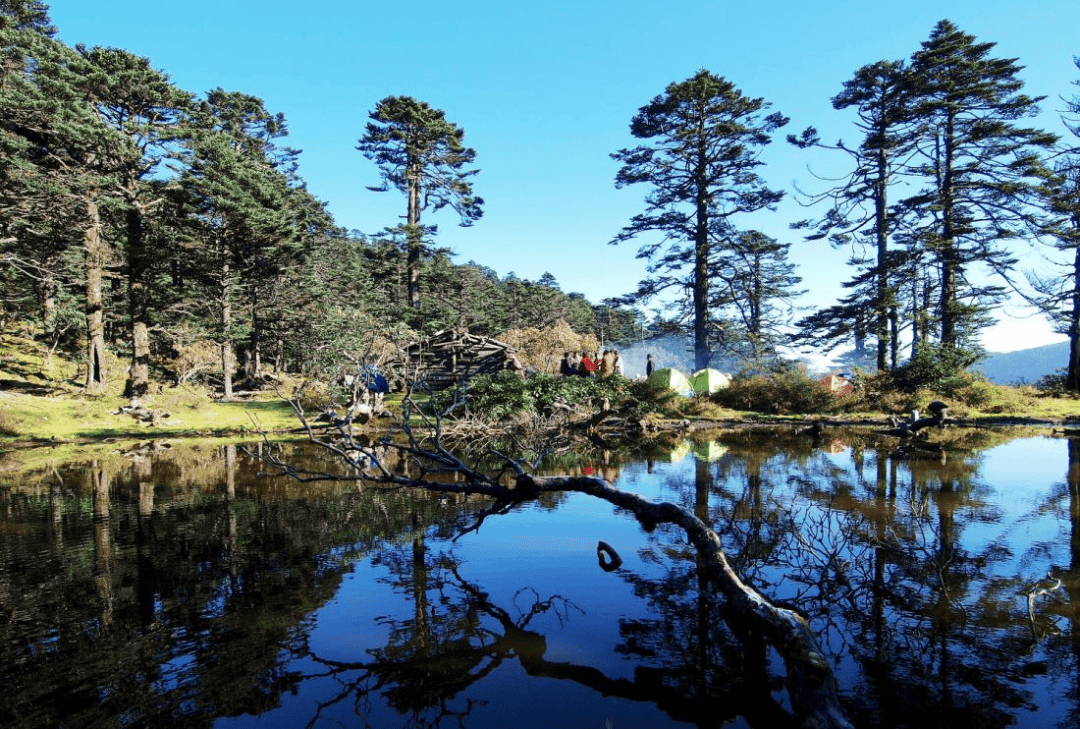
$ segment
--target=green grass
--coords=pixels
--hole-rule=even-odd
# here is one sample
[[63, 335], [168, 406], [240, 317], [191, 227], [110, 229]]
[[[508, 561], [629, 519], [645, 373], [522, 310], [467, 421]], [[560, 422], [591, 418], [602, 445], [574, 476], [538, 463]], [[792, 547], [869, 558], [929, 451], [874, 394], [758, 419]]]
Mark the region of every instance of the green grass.
[[[171, 413], [154, 427], [117, 412], [127, 402], [122, 396], [124, 363], [109, 354], [109, 393], [102, 397], [83, 396], [80, 368], [56, 352], [46, 366], [44, 346], [28, 338], [5, 332], [0, 337], [0, 450], [8, 450], [23, 442], [84, 442], [107, 439], [130, 440], [254, 435], [260, 431], [282, 434], [302, 427], [288, 403], [273, 391], [262, 392], [253, 400], [219, 404], [207, 390], [154, 383], [143, 405]], [[1075, 397], [1055, 397], [1031, 387], [1008, 387], [993, 385], [973, 376], [958, 397], [944, 397], [928, 391], [902, 393], [879, 387], [878, 375], [867, 376], [865, 390], [857, 396], [832, 399], [814, 415], [795, 408], [778, 410], [771, 404], [785, 401], [805, 383], [779, 383], [752, 398], [734, 398], [736, 387], [708, 399], [659, 398], [650, 409], [662, 418], [756, 420], [761, 403], [771, 405], [759, 413], [797, 415], [802, 411], [802, 417], [879, 418], [887, 414], [905, 414], [914, 409], [923, 410], [932, 399], [944, 399], [952, 405], [951, 417], [979, 421], [1043, 420], [1062, 421], [1080, 419], [1080, 400]], [[333, 400], [330, 387], [315, 385], [307, 389], [305, 406], [312, 415]], [[400, 394], [387, 397], [387, 408], [400, 414]], [[293, 392], [293, 382], [282, 382], [281, 392]]]
[[[289, 404], [276, 392], [269, 390], [258, 394], [254, 399], [225, 403], [215, 402], [216, 393], [196, 387], [175, 387], [159, 382], [151, 384], [151, 393], [142, 401], [146, 408], [164, 410], [170, 414], [153, 427], [117, 411], [129, 402], [122, 396], [126, 363], [107, 351], [108, 393], [98, 398], [82, 395], [82, 376], [79, 366], [56, 353], [45, 363], [46, 348], [28, 337], [9, 332], [0, 334], [0, 451], [20, 442], [84, 442], [89, 440], [235, 436], [263, 431], [278, 433], [294, 431], [302, 426]], [[304, 404], [313, 413], [331, 401], [329, 387], [316, 388], [321, 393]], [[387, 407], [400, 413], [400, 395], [388, 397]], [[282, 382], [281, 393], [292, 393], [294, 382]]]
[[288, 403], [279, 400], [225, 403], [210, 402], [204, 395], [192, 394], [186, 398], [172, 397], [170, 403], [157, 404], [152, 397], [146, 403], [147, 408], [163, 408], [171, 415], [156, 426], [149, 426], [117, 411], [126, 402], [115, 398], [84, 398], [78, 395], [34, 396], [0, 391], [0, 443], [21, 440], [73, 440], [114, 438], [177, 437], [187, 435], [226, 435], [257, 431], [279, 432], [298, 428], [300, 424]]

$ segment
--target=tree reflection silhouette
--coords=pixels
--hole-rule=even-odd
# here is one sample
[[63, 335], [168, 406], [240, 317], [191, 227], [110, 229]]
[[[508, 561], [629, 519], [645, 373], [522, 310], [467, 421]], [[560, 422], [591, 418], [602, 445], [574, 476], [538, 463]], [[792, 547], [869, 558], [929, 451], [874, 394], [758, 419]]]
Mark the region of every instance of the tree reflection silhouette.
[[509, 608], [498, 604], [482, 587], [462, 577], [459, 562], [449, 553], [430, 553], [414, 544], [379, 554], [375, 559], [390, 571], [394, 588], [416, 596], [424, 594], [409, 617], [380, 619], [390, 635], [385, 646], [367, 649], [369, 660], [345, 661], [330, 659], [309, 648], [302, 656], [322, 668], [305, 679], [335, 677], [343, 688], [322, 702], [307, 725], [312, 728], [325, 719], [330, 708], [349, 702], [364, 721], [376, 712], [376, 694], [406, 719], [409, 727], [436, 727], [464, 720], [478, 704], [465, 691], [510, 661], [516, 661], [528, 676], [574, 682], [605, 696], [653, 704], [671, 718], [701, 727], [719, 727], [741, 715], [751, 719], [754, 726], [796, 726], [794, 718], [763, 688], [769, 685], [763, 639], [727, 626], [723, 609], [710, 599], [704, 603], [686, 586], [698, 582], [692, 570], [679, 570], [659, 580], [646, 580], [624, 570], [619, 573], [658, 611], [655, 620], [621, 620], [622, 645], [616, 649], [638, 662], [631, 679], [610, 676], [593, 665], [547, 659], [547, 637], [535, 622], [544, 615], [561, 624], [581, 609], [560, 595], [542, 597], [529, 586], [518, 589]]

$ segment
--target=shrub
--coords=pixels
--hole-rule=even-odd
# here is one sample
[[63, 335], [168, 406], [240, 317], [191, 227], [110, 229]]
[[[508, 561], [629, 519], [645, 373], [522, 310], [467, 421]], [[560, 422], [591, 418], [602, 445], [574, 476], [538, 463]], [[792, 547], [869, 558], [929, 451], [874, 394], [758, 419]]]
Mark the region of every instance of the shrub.
[[692, 417], [715, 420], [720, 419], [731, 414], [722, 406], [709, 397], [701, 396], [686, 399], [680, 411], [688, 417]]
[[[969, 390], [977, 376], [966, 369], [978, 361], [978, 356], [970, 350], [924, 342], [917, 345], [912, 357], [892, 373], [893, 387], [912, 393], [921, 388], [930, 390], [946, 398], [962, 400], [962, 393]], [[968, 392], [969, 396], [977, 399], [981, 395], [977, 392]]]
[[340, 388], [336, 388], [328, 383], [317, 380], [309, 380], [302, 384], [300, 391], [300, 405], [308, 413], [315, 413], [336, 409], [342, 398]]
[[825, 412], [836, 408], [838, 398], [829, 388], [810, 376], [805, 369], [785, 362], [779, 361], [768, 366], [766, 370], [744, 370], [734, 377], [728, 387], [717, 391], [712, 397], [713, 401], [728, 408], [775, 414], [804, 414]]
[[505, 343], [515, 348], [521, 361], [526, 368], [532, 368], [545, 373], [557, 373], [564, 352], [582, 351], [595, 352], [600, 349], [599, 340], [592, 334], [582, 335], [575, 332], [564, 320], [560, 319], [547, 329], [530, 328], [509, 330], [498, 338]]
[[1076, 394], [1068, 389], [1066, 385], [1067, 374], [1066, 370], [1062, 368], [1053, 373], [1042, 376], [1033, 386], [1045, 394], [1055, 397], [1064, 397]]
[[[606, 399], [613, 408], [628, 408], [633, 414], [656, 410], [657, 393], [645, 383], [617, 377], [599, 379], [537, 373], [523, 380], [508, 370], [494, 375], [477, 376], [471, 380], [465, 394], [465, 410], [472, 415], [486, 418], [504, 420], [522, 412], [535, 412], [546, 416], [555, 412], [560, 404], [576, 408], [588, 408]], [[445, 410], [462, 394], [458, 391], [448, 390], [432, 394], [432, 404], [441, 410]]]

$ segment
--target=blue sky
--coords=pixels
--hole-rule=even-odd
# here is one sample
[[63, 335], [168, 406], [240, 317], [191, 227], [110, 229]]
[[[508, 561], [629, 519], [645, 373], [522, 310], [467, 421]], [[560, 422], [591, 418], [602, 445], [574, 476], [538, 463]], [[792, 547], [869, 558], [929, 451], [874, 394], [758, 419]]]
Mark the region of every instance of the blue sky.
[[[1080, 3], [1073, 0], [870, 3], [866, 2], [634, 2], [549, 1], [542, 3], [414, 0], [408, 3], [325, 0], [308, 4], [278, 0], [187, 0], [183, 3], [149, 3], [142, 0], [56, 0], [49, 5], [64, 42], [119, 47], [147, 57], [181, 87], [199, 94], [216, 87], [257, 95], [289, 121], [289, 145], [303, 150], [300, 170], [314, 195], [327, 201], [339, 224], [371, 234], [398, 223], [406, 205], [400, 194], [367, 191], [378, 179], [377, 168], [354, 149], [372, 108], [387, 95], [411, 95], [441, 109], [466, 132], [465, 142], [477, 151], [476, 192], [486, 200], [484, 218], [464, 229], [448, 211], [424, 219], [439, 226], [438, 244], [451, 248], [460, 264], [471, 260], [533, 281], [550, 271], [565, 292], [580, 292], [594, 302], [633, 290], [646, 269], [633, 242], [612, 247], [609, 242], [642, 206], [643, 186], [615, 190], [613, 151], [635, 144], [628, 127], [635, 112], [672, 82], [684, 80], [703, 67], [730, 80], [748, 96], [763, 97], [792, 120], [784, 134], [815, 125], [826, 141], [855, 137], [850, 116], [833, 110], [829, 101], [858, 67], [878, 60], [908, 57], [944, 17], [981, 40], [997, 42], [997, 56], [1020, 58], [1027, 94], [1047, 96], [1041, 126], [1063, 132], [1057, 111], [1080, 89], [1071, 85], [1080, 75], [1071, 58], [1080, 52]], [[790, 195], [777, 212], [749, 215], [739, 223], [793, 243], [791, 257], [810, 292], [797, 303], [808, 308], [833, 304], [852, 272], [843, 264], [850, 252], [802, 240], [787, 224], [811, 214]], [[826, 175], [839, 160], [796, 150], [780, 138], [766, 151], [763, 175], [772, 187], [819, 189], [807, 166]], [[984, 341], [991, 351], [1006, 351], [1059, 341], [1039, 319], [1008, 319]], [[1024, 249], [1025, 267], [1041, 267], [1036, 249]], [[1014, 304], [1005, 313], [1021, 314]]]

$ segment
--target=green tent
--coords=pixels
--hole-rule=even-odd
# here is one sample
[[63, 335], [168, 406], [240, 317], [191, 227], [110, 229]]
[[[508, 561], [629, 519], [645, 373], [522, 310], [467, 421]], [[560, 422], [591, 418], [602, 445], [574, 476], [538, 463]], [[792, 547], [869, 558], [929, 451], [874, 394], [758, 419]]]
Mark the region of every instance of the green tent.
[[677, 463], [687, 456], [692, 451], [692, 443], [689, 441], [683, 441], [671, 450], [668, 460], [672, 463]]
[[715, 392], [720, 389], [725, 388], [730, 384], [730, 377], [717, 370], [709, 368], [705, 368], [695, 372], [688, 378], [695, 394], [710, 394]]
[[649, 376], [648, 380], [649, 384], [659, 388], [669, 389], [682, 396], [690, 398], [693, 394], [693, 390], [686, 376], [677, 370], [670, 368], [657, 369]]
[[723, 456], [728, 450], [727, 446], [716, 441], [710, 441], [708, 442], [695, 444], [692, 449], [695, 456], [698, 460], [709, 461], [709, 462], [717, 460]]

